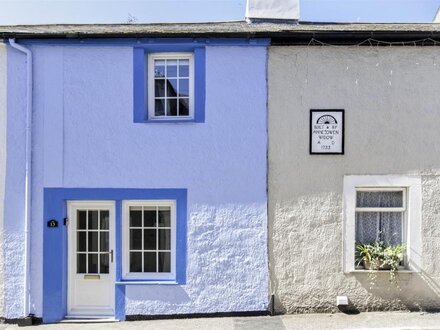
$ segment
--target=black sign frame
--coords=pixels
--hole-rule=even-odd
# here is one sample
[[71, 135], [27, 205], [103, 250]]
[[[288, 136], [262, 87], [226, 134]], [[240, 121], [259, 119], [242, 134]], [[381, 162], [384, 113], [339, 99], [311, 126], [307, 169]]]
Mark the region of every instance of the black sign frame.
[[[344, 155], [345, 153], [345, 123], [346, 125], [345, 118], [345, 109], [310, 109], [309, 128], [309, 154], [312, 155]], [[318, 112], [325, 113], [333, 113], [331, 112], [341, 113], [342, 121], [342, 129], [341, 134], [342, 132], [341, 141], [341, 152], [320, 152], [312, 151], [312, 136], [313, 114]]]

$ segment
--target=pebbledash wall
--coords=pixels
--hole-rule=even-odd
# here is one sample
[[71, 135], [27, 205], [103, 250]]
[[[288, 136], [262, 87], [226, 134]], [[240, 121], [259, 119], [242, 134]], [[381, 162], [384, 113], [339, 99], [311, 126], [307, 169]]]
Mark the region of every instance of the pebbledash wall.
[[[0, 43], [0, 244], [3, 252], [4, 248], [3, 232], [4, 214], [4, 197], [5, 189], [6, 167], [6, 141], [7, 101], [7, 85], [6, 81], [7, 63], [7, 51], [6, 46]], [[4, 282], [3, 278], [4, 272], [4, 254], [0, 252], [0, 316], [4, 314]]]
[[[44, 312], [44, 294], [43, 247], [49, 244], [50, 235], [43, 235], [48, 219], [44, 218], [44, 188], [100, 188], [185, 189], [187, 193], [187, 234], [186, 279], [184, 285], [126, 285], [122, 315], [143, 315], [265, 311], [268, 307], [266, 160], [266, 72], [267, 50], [265, 43], [232, 42], [206, 47], [206, 102], [204, 123], [133, 123], [133, 44], [116, 42], [105, 45], [101, 44], [25, 44], [32, 50], [34, 58], [33, 195], [31, 230], [31, 312], [49, 322], [62, 318], [63, 310]], [[7, 171], [4, 220], [5, 282], [5, 317], [11, 319], [23, 316], [23, 240], [25, 91], [25, 55], [8, 46], [8, 118]], [[51, 275], [60, 280], [67, 275], [59, 264], [55, 264]], [[0, 72], [3, 66], [3, 46], [0, 50]], [[52, 260], [45, 260], [47, 266]]]
[[[275, 311], [288, 313], [336, 310], [336, 295], [346, 295], [359, 310], [391, 310], [396, 309], [427, 310], [440, 308], [440, 178], [439, 109], [440, 55], [435, 47], [326, 47], [272, 46], [269, 51], [268, 77], [269, 85], [269, 243], [269, 259], [271, 274], [271, 291], [275, 296]], [[389, 284], [387, 276], [379, 274], [373, 287], [365, 273], [344, 271], [344, 223], [343, 184], [348, 175], [384, 175], [407, 176], [421, 181], [421, 226], [412, 230], [409, 234], [420, 239], [419, 264], [409, 273], [400, 273], [400, 290]], [[345, 155], [309, 155], [309, 113], [310, 109], [345, 109]]]

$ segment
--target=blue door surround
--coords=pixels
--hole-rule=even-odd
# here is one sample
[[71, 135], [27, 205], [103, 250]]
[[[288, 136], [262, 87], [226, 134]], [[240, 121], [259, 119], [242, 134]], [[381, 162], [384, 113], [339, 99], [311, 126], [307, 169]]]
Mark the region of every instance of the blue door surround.
[[[64, 220], [67, 216], [66, 200], [115, 200], [115, 267], [116, 271], [115, 296], [115, 318], [119, 320], [125, 320], [125, 286], [135, 284], [141, 285], [158, 284], [185, 284], [186, 280], [187, 214], [187, 189], [143, 189], [101, 188], [44, 188], [44, 201], [43, 264], [43, 323], [56, 322], [62, 320], [67, 313], [67, 262], [68, 258], [67, 235], [67, 228], [64, 224]], [[176, 280], [171, 282], [126, 281], [122, 280], [122, 219], [122, 200], [160, 200], [171, 199], [176, 200], [177, 206], [177, 238], [176, 261]], [[51, 219], [58, 220], [58, 227], [49, 227], [45, 224]]]

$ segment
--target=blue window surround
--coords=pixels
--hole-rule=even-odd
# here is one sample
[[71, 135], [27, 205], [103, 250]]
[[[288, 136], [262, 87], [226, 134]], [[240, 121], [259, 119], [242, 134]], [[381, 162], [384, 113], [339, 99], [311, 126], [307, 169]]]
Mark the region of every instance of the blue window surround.
[[[108, 188], [45, 188], [44, 192], [43, 245], [43, 320], [45, 324], [62, 320], [67, 312], [67, 265], [68, 261], [67, 240], [67, 228], [63, 224], [63, 219], [67, 217], [66, 200], [115, 200], [115, 269], [116, 273], [115, 294], [115, 318], [119, 320], [125, 320], [125, 285], [186, 284], [187, 218], [187, 189], [130, 189]], [[158, 280], [150, 281], [138, 281], [134, 280], [126, 281], [122, 280], [122, 200], [159, 200], [176, 199], [177, 226], [176, 267], [176, 281], [162, 281]], [[56, 219], [60, 225], [55, 228], [49, 228], [45, 225], [49, 219]]]
[[[206, 80], [205, 76], [206, 66], [206, 53], [204, 45], [189, 45], [185, 44], [179, 45], [158, 45], [147, 47], [135, 47], [133, 53], [133, 81], [134, 103], [134, 122], [139, 123], [189, 122], [205, 122], [205, 92]], [[148, 73], [146, 56], [150, 53], [158, 53], [161, 52], [190, 52], [194, 54], [194, 118], [189, 120], [185, 119], [171, 119], [164, 120], [160, 119], [152, 120], [148, 118], [148, 91], [146, 83], [148, 80], [146, 72]]]

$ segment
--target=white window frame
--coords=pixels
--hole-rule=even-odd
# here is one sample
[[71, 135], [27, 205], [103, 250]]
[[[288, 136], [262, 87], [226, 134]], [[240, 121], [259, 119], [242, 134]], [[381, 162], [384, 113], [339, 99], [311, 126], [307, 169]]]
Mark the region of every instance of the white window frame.
[[[400, 211], [404, 211], [403, 232], [403, 241], [406, 242], [406, 256], [405, 265], [409, 270], [416, 271], [420, 271], [421, 265], [422, 248], [421, 235], [421, 178], [417, 176], [377, 175], [344, 175], [343, 194], [344, 226], [343, 227], [344, 249], [344, 260], [343, 268], [346, 273], [352, 272], [356, 270], [355, 263], [355, 217], [356, 211]], [[356, 192], [361, 190], [366, 191], [404, 191], [404, 205], [400, 208], [356, 208]]]
[[[149, 53], [147, 56], [148, 65], [147, 66], [147, 77], [148, 113], [148, 118], [154, 120], [194, 120], [194, 53], [172, 52], [169, 53]], [[155, 86], [154, 61], [157, 60], [189, 60], [189, 116], [155, 116]]]
[[[122, 276], [124, 280], [176, 280], [176, 200], [126, 200], [122, 202]], [[130, 272], [129, 255], [129, 213], [130, 207], [143, 207], [141, 206], [149, 207], [160, 206], [170, 207], [171, 211], [171, 259], [171, 271], [167, 273], [151, 272]]]

